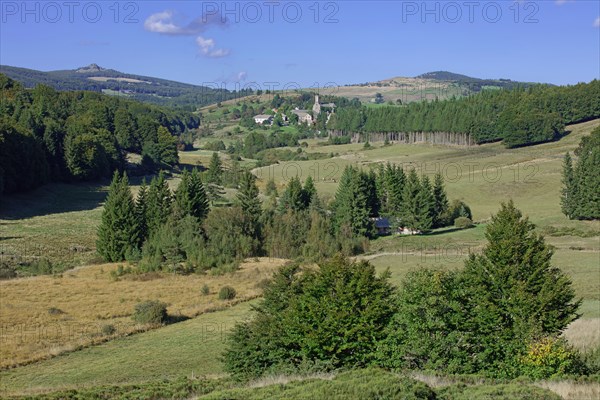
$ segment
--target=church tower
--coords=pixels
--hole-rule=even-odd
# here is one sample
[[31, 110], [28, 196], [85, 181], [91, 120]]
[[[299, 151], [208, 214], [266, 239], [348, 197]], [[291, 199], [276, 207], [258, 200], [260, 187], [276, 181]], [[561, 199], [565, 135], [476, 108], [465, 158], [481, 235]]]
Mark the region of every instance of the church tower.
[[315, 102], [312, 109], [314, 115], [315, 121], [321, 111], [321, 106], [319, 102], [319, 95], [315, 95]]

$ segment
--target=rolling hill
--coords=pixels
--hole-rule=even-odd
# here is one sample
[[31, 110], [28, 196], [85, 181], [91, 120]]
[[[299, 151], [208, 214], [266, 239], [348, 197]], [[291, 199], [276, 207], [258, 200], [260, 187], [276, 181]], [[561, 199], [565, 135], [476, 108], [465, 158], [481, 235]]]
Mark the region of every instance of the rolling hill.
[[223, 89], [216, 89], [157, 78], [125, 73], [101, 67], [96, 64], [91, 64], [87, 66], [71, 70], [41, 71], [10, 66], [0, 65], [0, 73], [20, 82], [26, 87], [31, 88], [39, 84], [44, 84], [59, 90], [86, 90], [128, 97], [137, 100], [150, 103], [169, 106], [182, 107], [192, 112], [197, 107], [242, 96], [245, 93], [236, 93]]

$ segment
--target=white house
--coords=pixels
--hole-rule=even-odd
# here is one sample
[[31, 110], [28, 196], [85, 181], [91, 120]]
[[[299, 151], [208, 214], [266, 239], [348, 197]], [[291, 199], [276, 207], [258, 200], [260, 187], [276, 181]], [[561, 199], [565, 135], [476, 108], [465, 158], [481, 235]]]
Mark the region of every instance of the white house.
[[273, 119], [273, 116], [271, 115], [262, 114], [254, 116], [254, 119], [255, 123], [262, 125], [266, 123], [269, 124], [271, 124]]

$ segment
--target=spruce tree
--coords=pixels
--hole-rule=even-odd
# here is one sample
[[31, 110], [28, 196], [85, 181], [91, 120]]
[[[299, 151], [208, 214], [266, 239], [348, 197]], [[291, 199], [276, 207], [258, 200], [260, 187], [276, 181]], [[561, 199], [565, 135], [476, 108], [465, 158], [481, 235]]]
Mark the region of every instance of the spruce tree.
[[190, 190], [189, 186], [190, 184], [190, 174], [188, 170], [184, 170], [181, 176], [180, 182], [174, 194], [174, 211], [179, 218], [181, 218], [187, 215], [191, 215], [191, 211]]
[[238, 192], [236, 197], [238, 204], [241, 209], [244, 216], [246, 226], [243, 227], [244, 234], [253, 237], [258, 238], [260, 234], [260, 223], [259, 223], [262, 212], [261, 202], [258, 196], [259, 192], [255, 182], [257, 178], [249, 171], [243, 171], [240, 177]]
[[222, 185], [222, 180], [223, 168], [221, 160], [217, 152], [213, 152], [210, 162], [208, 170], [206, 173], [206, 182], [218, 185]]
[[428, 231], [433, 225], [433, 221], [435, 220], [435, 199], [432, 185], [430, 180], [428, 176], [423, 175], [421, 178], [421, 190], [419, 194], [419, 199], [420, 207], [426, 215], [428, 217], [421, 219], [421, 226], [420, 230], [424, 231]]
[[562, 211], [567, 217], [572, 218], [575, 216], [576, 201], [577, 201], [576, 183], [573, 168], [571, 154], [567, 152], [564, 158], [563, 165], [563, 177], [562, 181], [563, 185], [561, 199], [561, 207]]
[[130, 190], [126, 173], [121, 178], [118, 172], [115, 172], [111, 183], [102, 214], [101, 223], [98, 229], [97, 250], [100, 255], [107, 261], [112, 262], [124, 261], [126, 252], [138, 247], [139, 243], [135, 212], [135, 205]]
[[317, 195], [317, 191], [312, 177], [309, 175], [306, 179], [303, 187], [302, 194], [302, 199], [304, 207], [307, 208], [312, 204], [313, 198]]
[[432, 224], [431, 213], [431, 202], [432, 198], [431, 194], [427, 188], [424, 190], [415, 170], [413, 168], [408, 175], [403, 190], [403, 204], [401, 221], [403, 226], [414, 231], [426, 231], [430, 229]]
[[296, 211], [300, 211], [306, 209], [305, 204], [305, 198], [302, 185], [298, 177], [294, 175], [290, 180], [284, 192], [281, 197], [280, 202], [279, 208], [280, 212], [284, 213], [289, 210]]
[[150, 236], [158, 231], [161, 226], [165, 223], [171, 213], [172, 205], [172, 193], [168, 186], [163, 172], [161, 171], [158, 176], [152, 179], [148, 192], [147, 220], [148, 234]]
[[473, 350], [479, 349], [480, 362], [498, 367], [513, 359], [517, 351], [529, 340], [537, 336], [559, 334], [578, 317], [577, 310], [581, 302], [575, 299], [575, 294], [570, 278], [559, 269], [551, 265], [552, 250], [545, 242], [543, 237], [535, 233], [535, 228], [511, 202], [502, 205], [501, 209], [492, 219], [485, 232], [488, 243], [481, 255], [472, 255], [465, 264], [463, 287], [470, 287], [468, 297], [472, 303], [469, 320], [464, 324], [465, 328], [473, 331]]
[[148, 227], [147, 223], [148, 207], [148, 187], [145, 178], [142, 181], [142, 182], [135, 201], [135, 213], [137, 230], [138, 240], [138, 248], [141, 249], [143, 244], [148, 237]]
[[335, 227], [338, 232], [346, 227], [350, 228], [353, 234], [371, 238], [374, 234], [372, 221], [370, 219], [374, 211], [377, 196], [376, 191], [376, 185], [372, 176], [357, 169], [351, 166], [347, 166], [343, 171], [335, 198], [334, 203], [334, 215]]
[[442, 175], [439, 173], [435, 176], [433, 188], [434, 206], [434, 210], [433, 227], [438, 228], [446, 225], [451, 222], [444, 220], [447, 215], [449, 204], [445, 190]]
[[189, 187], [190, 215], [196, 218], [201, 223], [207, 216], [210, 210], [208, 196], [204, 184], [203, 184], [201, 175], [198, 169], [194, 168], [191, 173], [189, 181]]

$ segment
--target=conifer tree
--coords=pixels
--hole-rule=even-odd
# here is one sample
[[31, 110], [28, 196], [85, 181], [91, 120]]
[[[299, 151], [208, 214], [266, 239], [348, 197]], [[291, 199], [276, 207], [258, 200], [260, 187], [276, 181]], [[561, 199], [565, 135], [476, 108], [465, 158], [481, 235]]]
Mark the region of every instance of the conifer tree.
[[147, 220], [148, 234], [150, 236], [159, 230], [159, 229], [167, 220], [171, 212], [172, 206], [172, 193], [168, 186], [163, 172], [161, 171], [158, 176], [152, 179], [148, 192]]
[[307, 208], [311, 205], [312, 202], [314, 197], [316, 196], [317, 192], [316, 188], [314, 184], [313, 178], [309, 175], [306, 179], [303, 188], [302, 195], [302, 199], [304, 207]]
[[201, 174], [197, 168], [194, 168], [190, 175], [189, 184], [190, 202], [191, 208], [190, 215], [196, 218], [201, 223], [207, 216], [210, 210], [207, 192], [204, 183], [203, 185]]
[[190, 182], [190, 174], [188, 170], [184, 170], [181, 176], [180, 182], [174, 194], [174, 211], [178, 218], [191, 214], [190, 190], [189, 186]]
[[575, 213], [577, 195], [576, 190], [576, 185], [571, 155], [567, 152], [564, 158], [563, 167], [563, 177], [562, 182], [563, 184], [561, 200], [561, 207], [562, 211], [567, 217], [572, 218], [574, 217]]
[[402, 225], [414, 231], [426, 231], [431, 228], [432, 221], [431, 218], [431, 197], [427, 190], [423, 190], [421, 183], [415, 170], [413, 168], [408, 175], [403, 190], [403, 194]]
[[208, 170], [206, 173], [206, 183], [212, 183], [218, 185], [222, 185], [222, 180], [223, 168], [221, 160], [217, 152], [213, 152], [210, 162]]
[[433, 191], [434, 203], [434, 210], [433, 227], [438, 228], [446, 225], [450, 222], [445, 220], [448, 212], [449, 204], [445, 190], [442, 176], [439, 172], [434, 179]]
[[280, 212], [286, 212], [287, 210], [298, 211], [305, 209], [304, 194], [302, 185], [298, 177], [294, 175], [290, 180], [284, 192], [281, 197], [280, 202]]
[[360, 171], [352, 166], [347, 166], [343, 171], [335, 198], [334, 203], [334, 211], [335, 225], [338, 232], [345, 226], [350, 227], [353, 234], [368, 237], [374, 236], [373, 225], [370, 217], [374, 211], [374, 204], [377, 198], [376, 191], [376, 184], [370, 175]]
[[124, 260], [126, 252], [138, 246], [138, 240], [134, 201], [130, 191], [126, 173], [121, 178], [118, 172], [115, 172], [111, 183], [105, 204], [100, 225], [98, 229], [97, 250], [100, 255], [107, 261], [112, 262], [116, 262]]
[[471, 255], [465, 265], [463, 287], [469, 287], [469, 296], [475, 303], [471, 309], [470, 320], [464, 324], [466, 328], [473, 330], [473, 337], [477, 342], [474, 347], [480, 349], [479, 360], [489, 365], [501, 364], [515, 356], [515, 346], [520, 346], [533, 336], [559, 334], [573, 321], [578, 318], [577, 310], [580, 304], [575, 298], [575, 294], [570, 278], [559, 269], [551, 265], [552, 250], [545, 242], [543, 237], [535, 233], [535, 228], [511, 202], [502, 205], [501, 209], [492, 219], [491, 223], [487, 226], [485, 235], [488, 243], [481, 255]]
[[135, 201], [135, 213], [137, 229], [138, 241], [138, 248], [141, 249], [143, 244], [148, 237], [148, 227], [147, 223], [148, 209], [148, 187], [145, 178], [142, 181], [142, 182]]
[[243, 229], [244, 234], [257, 238], [260, 236], [260, 223], [259, 223], [262, 212], [261, 202], [258, 196], [259, 192], [255, 182], [257, 178], [249, 171], [243, 171], [240, 177], [238, 192], [236, 197], [240, 208], [241, 208], [246, 223]]

